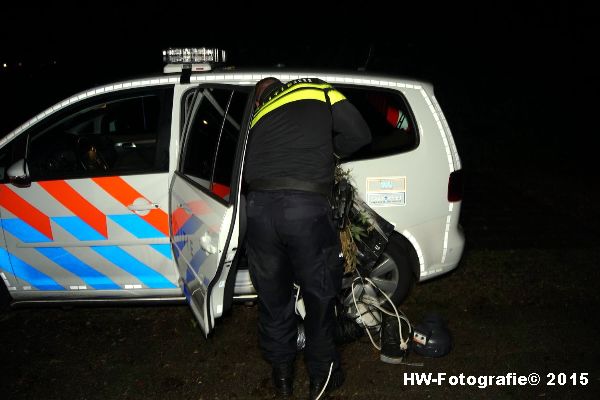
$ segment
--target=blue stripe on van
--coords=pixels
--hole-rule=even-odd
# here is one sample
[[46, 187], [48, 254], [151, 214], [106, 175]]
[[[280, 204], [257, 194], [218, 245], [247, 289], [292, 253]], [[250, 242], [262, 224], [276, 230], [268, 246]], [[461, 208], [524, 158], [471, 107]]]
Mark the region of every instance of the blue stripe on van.
[[164, 238], [165, 235], [136, 214], [122, 214], [118, 215], [109, 215], [108, 217], [117, 223], [129, 232], [133, 234], [135, 237], [144, 239], [149, 238]]
[[186, 238], [184, 237], [180, 239], [182, 240], [175, 241], [174, 243], [176, 247], [179, 251], [180, 254], [181, 252], [185, 246], [187, 242]]
[[182, 254], [182, 250], [188, 242], [188, 236], [193, 234], [197, 232], [201, 228], [204, 223], [197, 217], [192, 215], [177, 232], [174, 237], [174, 243], [175, 247], [180, 251], [175, 253], [177, 258]]
[[203, 224], [203, 223], [200, 219], [195, 216], [191, 216], [178, 231], [175, 236], [184, 235], [188, 235], [196, 233], [198, 230]]
[[[61, 247], [45, 248], [34, 248], [55, 263], [82, 279], [87, 285], [99, 290], [108, 289], [120, 289], [120, 287], [107, 277], [85, 263]], [[3, 223], [4, 228], [11, 234], [21, 241], [26, 243], [39, 242], [49, 242], [50, 240], [44, 235], [39, 232], [24, 221], [19, 219], [5, 219]]]
[[[110, 218], [134, 236], [141, 239], [164, 238], [165, 235], [136, 214], [121, 214], [117, 215], [109, 215]], [[172, 259], [170, 244], [157, 244], [155, 245], [149, 245], [168, 259]]]
[[200, 267], [205, 260], [206, 260], [207, 256], [204, 250], [200, 249], [193, 255], [190, 264], [191, 264], [191, 268], [197, 273], [195, 274], [199, 274]]
[[153, 248], [164, 256], [169, 259], [172, 259], [171, 245], [169, 244], [155, 244], [150, 246]]
[[107, 238], [105, 237], [90, 226], [84, 221], [80, 218], [76, 216], [66, 216], [64, 217], [52, 217], [51, 219], [79, 240], [83, 241], [102, 240], [107, 240]]
[[148, 287], [156, 289], [163, 288], [173, 288], [177, 287], [162, 275], [130, 255], [118, 246], [91, 246], [92, 249], [111, 262], [129, 273], [133, 275]]
[[63, 248], [37, 248], [38, 251], [58, 265], [74, 274], [83, 280], [87, 285], [99, 290], [120, 289], [122, 288], [113, 282], [113, 281], [103, 274], [81, 261]]
[[13, 274], [11, 263], [9, 258], [9, 254], [6, 250], [5, 248], [0, 248], [0, 269], [1, 269], [12, 274]]
[[[92, 249], [105, 258], [122, 269], [133, 275], [149, 288], [175, 288], [176, 286], [162, 275], [138, 260], [117, 246], [91, 246]], [[59, 217], [52, 219], [55, 221], [72, 235], [78, 239], [84, 241], [99, 240], [103, 237], [86, 223], [78, 217]]]
[[64, 288], [47, 275], [36, 269], [14, 255], [8, 253], [4, 248], [0, 248], [0, 261], [2, 265], [6, 265], [6, 260], [10, 260], [10, 266], [12, 266], [13, 274], [19, 279], [26, 281], [39, 290], [47, 290], [62, 291]]
[[51, 240], [43, 234], [34, 228], [24, 221], [20, 219], [16, 218], [11, 218], [2, 220], [2, 225], [6, 231], [20, 240], [25, 243], [44, 242], [50, 242]]

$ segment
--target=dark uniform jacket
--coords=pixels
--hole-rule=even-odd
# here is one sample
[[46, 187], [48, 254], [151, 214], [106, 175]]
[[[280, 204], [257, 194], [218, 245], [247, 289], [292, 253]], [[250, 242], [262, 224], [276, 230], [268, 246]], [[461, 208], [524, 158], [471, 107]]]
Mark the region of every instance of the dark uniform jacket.
[[[289, 82], [276, 88], [272, 93], [254, 113], [246, 159], [245, 178], [251, 189], [255, 182], [276, 182], [281, 178], [285, 178], [286, 186], [295, 186], [289, 183], [295, 181], [331, 185], [333, 180], [334, 162], [334, 151], [340, 158], [349, 155], [371, 141], [371, 134], [369, 128], [359, 112], [341, 93], [325, 82], [314, 78], [305, 78]], [[284, 187], [289, 190], [298, 187]]]

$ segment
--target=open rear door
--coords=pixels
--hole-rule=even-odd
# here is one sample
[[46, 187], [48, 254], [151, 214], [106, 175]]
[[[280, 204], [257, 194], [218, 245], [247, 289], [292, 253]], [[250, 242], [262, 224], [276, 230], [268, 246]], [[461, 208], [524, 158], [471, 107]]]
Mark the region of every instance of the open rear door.
[[180, 275], [180, 282], [188, 302], [204, 333], [208, 335], [214, 326], [214, 319], [222, 315], [223, 309], [225, 284], [238, 246], [238, 203], [240, 195], [241, 145], [239, 140], [247, 130], [247, 125], [248, 91], [238, 87], [220, 87], [202, 86], [198, 88], [187, 114], [179, 166], [173, 177], [170, 193], [171, 239]]
[[[177, 234], [173, 237], [174, 249], [180, 275], [180, 282], [187, 300], [203, 331], [207, 336], [214, 325], [215, 313], [218, 317], [222, 312], [222, 303], [211, 305], [209, 301], [214, 282], [220, 277], [224, 264], [225, 258], [229, 260], [229, 268], [235, 252], [228, 257], [227, 241], [231, 228], [234, 209], [232, 205], [226, 207], [181, 176], [175, 175], [171, 193], [171, 204], [174, 209], [172, 215], [172, 230]], [[224, 287], [226, 276], [218, 284], [220, 288]]]

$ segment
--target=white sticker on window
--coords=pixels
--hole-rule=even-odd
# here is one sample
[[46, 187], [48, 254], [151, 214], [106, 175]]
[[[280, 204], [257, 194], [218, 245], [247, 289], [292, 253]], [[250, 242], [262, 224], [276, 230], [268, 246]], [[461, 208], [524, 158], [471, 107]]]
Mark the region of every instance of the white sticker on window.
[[406, 176], [400, 177], [369, 177], [366, 181], [366, 199], [369, 206], [374, 208], [379, 207], [406, 206]]

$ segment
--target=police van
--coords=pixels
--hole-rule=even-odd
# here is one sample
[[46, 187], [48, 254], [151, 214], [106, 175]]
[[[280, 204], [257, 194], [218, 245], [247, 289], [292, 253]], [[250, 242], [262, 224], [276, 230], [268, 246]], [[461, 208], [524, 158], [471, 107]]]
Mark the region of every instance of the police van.
[[194, 49], [170, 49], [164, 53], [168, 60], [163, 75], [115, 83], [89, 89], [59, 102], [0, 139], [0, 276], [14, 304], [110, 302], [188, 302], [205, 335], [214, 330], [215, 322], [236, 300], [256, 297], [244, 258], [245, 211], [244, 158], [253, 108], [252, 95], [255, 82], [270, 75], [284, 82], [302, 78], [319, 78], [335, 86], [357, 107], [371, 128], [373, 142], [342, 161], [361, 199], [395, 228], [389, 242], [370, 274], [369, 279], [397, 303], [404, 300], [414, 282], [424, 281], [454, 269], [460, 260], [465, 240], [458, 222], [462, 196], [460, 159], [450, 130], [429, 83], [397, 77], [374, 75], [364, 72], [344, 73], [267, 70], [241, 71], [214, 67], [225, 60], [224, 50], [200, 48]]

